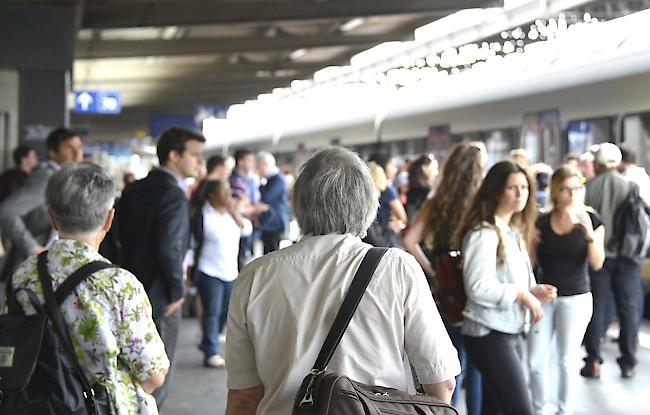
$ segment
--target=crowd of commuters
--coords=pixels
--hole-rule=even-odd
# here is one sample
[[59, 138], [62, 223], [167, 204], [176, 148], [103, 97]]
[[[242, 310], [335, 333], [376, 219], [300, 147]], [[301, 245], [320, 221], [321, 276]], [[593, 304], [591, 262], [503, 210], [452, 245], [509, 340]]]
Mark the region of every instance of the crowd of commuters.
[[[552, 394], [557, 396], [557, 414], [574, 413], [576, 377], [599, 378], [603, 361], [599, 347], [608, 326], [616, 316], [621, 328], [619, 340], [621, 377], [635, 376], [637, 342], [643, 307], [639, 262], [608, 241], [621, 234], [619, 213], [635, 193], [644, 201], [650, 194], [650, 179], [630, 149], [604, 142], [581, 156], [568, 155], [554, 170], [540, 163], [529, 166], [527, 153], [519, 148], [490, 168], [485, 146], [478, 142], [460, 143], [450, 148], [439, 173], [434, 155], [421, 155], [399, 168], [393, 155], [377, 150], [366, 162], [344, 147], [329, 147], [315, 153], [301, 168], [296, 180], [278, 167], [272, 153], [239, 149], [232, 158], [212, 155], [204, 166], [204, 136], [178, 127], [165, 130], [156, 143], [159, 165], [140, 181], [130, 176], [118, 202], [113, 181], [105, 170], [83, 160], [83, 142], [78, 133], [60, 127], [46, 138], [48, 160], [38, 167], [35, 149], [20, 146], [14, 153], [16, 168], [0, 177], [0, 225], [7, 253], [2, 275], [26, 313], [37, 312], [25, 290], [33, 290], [42, 303], [44, 293], [36, 272], [38, 255], [44, 252], [55, 289], [80, 267], [96, 260], [119, 265], [92, 273], [60, 306], [80, 363], [89, 379], [105, 387], [114, 414], [150, 414], [163, 407], [173, 383], [181, 314], [188, 286], [196, 287], [201, 336], [199, 345], [206, 368], [227, 368], [227, 414], [290, 414], [297, 390], [314, 363], [329, 328], [362, 259], [372, 245], [388, 247], [328, 368], [360, 382], [411, 391], [418, 386], [423, 392], [456, 405], [463, 387], [468, 414], [543, 414]], [[463, 294], [458, 315], [443, 307], [446, 271], [437, 265], [450, 255], [460, 257], [458, 272]], [[284, 249], [279, 248], [289, 223], [291, 210], [304, 237]], [[549, 388], [549, 363], [559, 367], [559, 380]], [[262, 246], [263, 256], [253, 260], [255, 240]], [[586, 346], [585, 366], [580, 369], [580, 346]], [[220, 349], [220, 335], [227, 331], [225, 350]]]

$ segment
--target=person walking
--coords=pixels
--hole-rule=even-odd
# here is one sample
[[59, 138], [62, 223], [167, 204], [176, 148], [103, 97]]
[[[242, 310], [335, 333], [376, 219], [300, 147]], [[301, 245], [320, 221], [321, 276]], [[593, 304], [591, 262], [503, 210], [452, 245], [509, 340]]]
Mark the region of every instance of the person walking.
[[[437, 191], [433, 198], [425, 203], [403, 239], [404, 248], [414, 256], [421, 266], [434, 291], [437, 284], [435, 273], [432, 266], [438, 256], [445, 254], [451, 250], [450, 241], [454, 230], [459, 226], [461, 218], [479, 187], [484, 174], [484, 167], [480, 149], [473, 145], [461, 143], [452, 148], [444, 164], [442, 174]], [[477, 369], [467, 357], [461, 334], [461, 323], [453, 324], [445, 314], [441, 313], [444, 322], [453, 344], [458, 351], [463, 373], [456, 378], [456, 385], [464, 383], [466, 391], [465, 397], [469, 415], [479, 415], [481, 410], [481, 377]], [[452, 405], [457, 406], [461, 388], [457, 387], [452, 398]]]
[[[233, 291], [228, 318], [226, 349], [226, 360], [228, 395], [226, 415], [289, 415], [304, 375], [310, 372], [329, 329], [356, 272], [370, 246], [360, 241], [375, 218], [378, 205], [374, 183], [364, 162], [354, 153], [341, 147], [330, 147], [317, 152], [303, 167], [294, 185], [294, 207], [297, 220], [305, 236], [294, 245], [258, 258], [243, 269]], [[420, 268], [412, 256], [399, 249], [389, 249], [380, 261], [354, 316], [332, 358], [328, 368], [363, 383], [380, 385], [405, 390], [412, 381], [412, 373], [404, 365], [404, 356], [409, 358], [426, 393], [449, 403], [455, 385], [454, 378], [460, 371], [457, 354], [450, 341]]]
[[49, 177], [65, 163], [76, 163], [83, 160], [83, 142], [78, 132], [64, 128], [57, 128], [48, 135], [46, 142], [48, 160], [33, 171], [27, 178], [22, 186], [0, 203], [0, 229], [2, 229], [3, 241], [7, 254], [2, 273], [2, 280], [6, 280], [21, 263], [28, 257], [33, 254], [42, 252], [46, 245], [55, 237], [48, 221], [47, 210], [45, 203], [45, 190]]
[[542, 305], [545, 317], [533, 327], [528, 336], [530, 379], [534, 411], [535, 415], [542, 415], [547, 398], [547, 385], [551, 384], [547, 368], [552, 350], [556, 350], [556, 360], [552, 363], [559, 368], [559, 379], [553, 388], [558, 397], [558, 414], [572, 414], [575, 408], [575, 389], [578, 373], [579, 352], [587, 326], [591, 318], [593, 304], [588, 275], [588, 266], [595, 271], [601, 270], [605, 259], [604, 244], [605, 230], [602, 221], [594, 211], [584, 206], [579, 198], [582, 187], [581, 179], [577, 170], [567, 164], [557, 168], [551, 177], [550, 194], [551, 212], [540, 216], [537, 220], [532, 245], [540, 271], [537, 281], [557, 287], [558, 297]]
[[206, 200], [192, 219], [192, 233], [194, 244], [194, 261], [191, 279], [196, 284], [202, 308], [201, 319], [202, 338], [199, 346], [204, 354], [204, 363], [205, 367], [222, 368], [225, 364], [224, 358], [218, 353], [218, 342], [219, 336], [225, 326], [229, 302], [233, 286], [238, 274], [237, 256], [241, 231], [244, 226], [242, 217], [237, 211], [227, 183], [221, 180], [210, 180], [205, 183]]
[[[613, 296], [620, 323], [619, 348], [621, 355], [617, 361], [623, 378], [632, 378], [635, 374], [635, 367], [637, 363], [636, 354], [638, 339], [640, 264], [632, 259], [618, 256], [616, 252], [606, 246], [604, 266], [598, 271], [591, 271], [591, 286], [593, 298], [593, 315], [587, 329], [584, 342], [587, 353], [584, 366], [579, 373], [586, 378], [599, 378], [603, 361], [600, 349], [602, 335], [609, 324], [607, 311], [609, 300]], [[621, 162], [622, 156], [618, 147], [611, 143], [601, 143], [595, 154], [596, 176], [586, 183], [585, 204], [594, 208], [601, 215], [604, 225], [606, 241], [617, 232], [614, 219], [617, 211], [624, 203], [630, 192], [631, 186], [616, 169]]]
[[[150, 304], [142, 284], [129, 271], [116, 267], [110, 267], [95, 272], [79, 284], [60, 305], [61, 314], [69, 332], [73, 349], [90, 384], [103, 386], [107, 393], [110, 413], [118, 415], [147, 415], [156, 413], [154, 404], [148, 402], [147, 395], [163, 384], [169, 365], [164, 346], [153, 322]], [[59, 237], [42, 255], [46, 255], [47, 270], [51, 277], [53, 288], [65, 286], [68, 277], [83, 266], [95, 261], [109, 262], [98, 253], [99, 245], [111, 226], [114, 216], [113, 203], [116, 193], [112, 178], [105, 170], [91, 163], [84, 162], [76, 164], [66, 164], [50, 176], [45, 193], [45, 198], [51, 224]], [[17, 270], [11, 279], [13, 290], [23, 310], [29, 315], [35, 312], [25, 288], [36, 293], [40, 302], [44, 303], [43, 288], [38, 275], [38, 255], [31, 255]], [[34, 408], [34, 414], [41, 413]]]
[[269, 207], [266, 211], [259, 214], [258, 218], [264, 254], [278, 250], [281, 237], [288, 226], [287, 199], [287, 187], [284, 179], [276, 165], [275, 157], [269, 152], [261, 152], [257, 154], [257, 163], [259, 174], [263, 182], [259, 189], [261, 196], [261, 203]]
[[530, 312], [534, 324], [541, 320], [544, 312], [539, 301], [550, 301], [556, 293], [556, 287], [544, 284], [536, 284], [526, 246], [536, 215], [533, 183], [523, 167], [511, 161], [503, 161], [496, 164], [489, 170], [453, 238], [452, 246], [460, 246], [464, 263], [463, 277], [467, 300], [461, 332], [468, 355], [482, 375], [482, 414], [529, 415], [533, 413], [524, 373], [517, 349], [518, 336], [528, 329], [528, 317]]
[[21, 187], [28, 176], [38, 165], [38, 156], [35, 149], [33, 147], [25, 145], [20, 145], [13, 151], [12, 155], [15, 167], [4, 172], [0, 178], [0, 203], [16, 190]]
[[152, 305], [154, 321], [164, 343], [171, 365], [165, 383], [154, 395], [159, 407], [163, 406], [173, 379], [175, 353], [181, 315], [180, 308], [184, 300], [184, 276], [183, 261], [189, 245], [189, 223], [188, 202], [184, 188], [184, 179], [199, 176], [203, 160], [203, 147], [205, 140], [203, 136], [192, 131], [174, 127], [164, 131], [158, 141], [157, 152], [161, 167], [153, 170], [143, 179], [135, 182], [124, 190], [117, 209], [116, 219], [121, 246], [121, 265], [135, 275], [142, 282]]

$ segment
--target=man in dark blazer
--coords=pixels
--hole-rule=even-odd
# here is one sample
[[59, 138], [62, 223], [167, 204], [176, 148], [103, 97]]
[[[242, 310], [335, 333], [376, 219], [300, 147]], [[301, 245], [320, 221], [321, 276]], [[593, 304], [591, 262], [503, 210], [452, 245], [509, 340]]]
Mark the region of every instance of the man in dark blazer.
[[189, 245], [189, 222], [188, 201], [184, 184], [186, 178], [199, 176], [203, 162], [203, 146], [206, 139], [198, 133], [180, 128], [170, 128], [161, 135], [157, 145], [157, 153], [161, 167], [153, 170], [143, 179], [135, 182], [125, 189], [118, 205], [116, 219], [121, 246], [120, 265], [133, 273], [143, 284], [151, 302], [154, 320], [165, 346], [170, 362], [170, 368], [164, 385], [154, 393], [159, 409], [163, 404], [168, 394], [173, 376], [174, 358], [181, 316], [180, 311], [184, 295], [184, 276], [183, 261]]
[[50, 133], [45, 141], [48, 154], [48, 161], [42, 164], [28, 176], [22, 186], [0, 203], [0, 228], [7, 253], [2, 272], [2, 280], [8, 279], [16, 268], [30, 255], [42, 252], [53, 235], [47, 216], [47, 208], [45, 204], [45, 190], [49, 177], [65, 163], [76, 163], [83, 160], [83, 142], [77, 132], [64, 128], [57, 128]]
[[258, 216], [259, 221], [262, 232], [262, 238], [264, 249], [264, 254], [278, 250], [281, 237], [288, 225], [287, 203], [287, 187], [284, 179], [276, 165], [275, 159], [271, 153], [265, 152], [259, 152], [257, 156], [257, 162], [259, 173], [263, 183], [259, 188], [261, 196], [261, 202], [269, 208]]

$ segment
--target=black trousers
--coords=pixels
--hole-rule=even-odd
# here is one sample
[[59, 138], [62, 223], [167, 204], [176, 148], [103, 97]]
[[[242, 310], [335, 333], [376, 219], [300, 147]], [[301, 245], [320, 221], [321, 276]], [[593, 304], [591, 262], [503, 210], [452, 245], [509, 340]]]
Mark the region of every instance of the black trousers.
[[261, 237], [263, 244], [263, 253], [266, 254], [275, 251], [279, 250], [279, 245], [282, 232], [267, 232], [263, 231]]
[[639, 295], [640, 265], [630, 260], [622, 258], [606, 258], [603, 268], [598, 271], [590, 271], [592, 293], [593, 297], [593, 315], [586, 332], [584, 341], [587, 352], [586, 362], [595, 361], [602, 362], [602, 357], [600, 351], [601, 338], [611, 319], [611, 312], [608, 312], [608, 306], [613, 296], [620, 323], [619, 347], [621, 356], [618, 360], [620, 367], [634, 367], [637, 363], [636, 354], [638, 339], [639, 317]]
[[521, 359], [516, 349], [518, 335], [506, 334], [492, 330], [490, 334], [481, 337], [463, 336], [466, 351], [472, 361], [482, 375], [482, 415], [532, 415], [533, 411], [526, 380], [522, 365]]
[[181, 308], [179, 307], [173, 314], [167, 317], [154, 317], [154, 322], [158, 330], [164, 345], [166, 353], [170, 362], [170, 366], [165, 381], [162, 386], [154, 391], [153, 395], [157, 403], [158, 409], [161, 409], [168, 395], [172, 384], [175, 364], [175, 354], [180, 326], [181, 318]]

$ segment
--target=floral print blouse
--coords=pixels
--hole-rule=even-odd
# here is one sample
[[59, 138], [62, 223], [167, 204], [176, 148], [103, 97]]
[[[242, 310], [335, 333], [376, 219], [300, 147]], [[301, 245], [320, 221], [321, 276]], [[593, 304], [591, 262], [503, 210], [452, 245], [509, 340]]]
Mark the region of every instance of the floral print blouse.
[[[63, 317], [67, 324], [77, 357], [91, 383], [102, 383], [108, 390], [114, 413], [121, 415], [148, 414], [144, 392], [138, 382], [156, 375], [170, 366], [163, 344], [152, 319], [151, 306], [142, 284], [128, 271], [118, 268], [109, 268], [95, 273], [76, 288], [60, 307]], [[70, 240], [55, 240], [48, 252], [48, 268], [52, 277], [54, 291], [73, 272], [87, 263], [97, 260], [109, 262], [95, 250], [82, 242]], [[31, 256], [18, 269], [13, 276], [13, 289], [28, 288], [34, 291], [43, 303], [42, 290], [37, 271], [37, 256]], [[35, 312], [24, 292], [17, 292], [17, 299], [27, 314]]]

